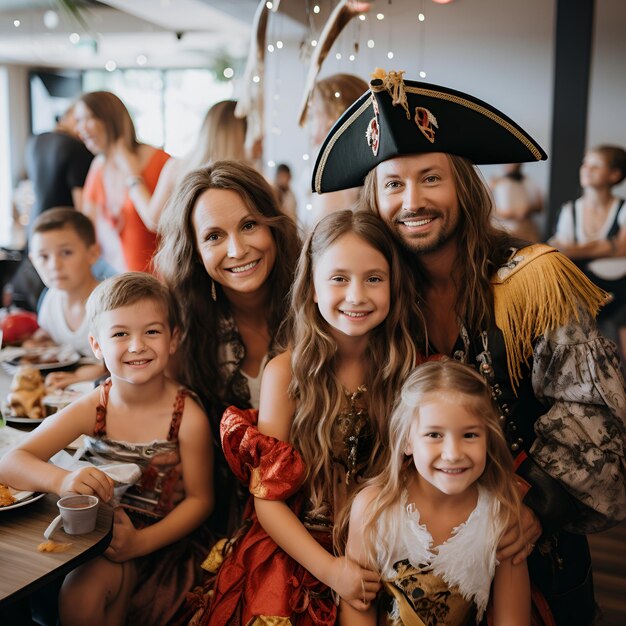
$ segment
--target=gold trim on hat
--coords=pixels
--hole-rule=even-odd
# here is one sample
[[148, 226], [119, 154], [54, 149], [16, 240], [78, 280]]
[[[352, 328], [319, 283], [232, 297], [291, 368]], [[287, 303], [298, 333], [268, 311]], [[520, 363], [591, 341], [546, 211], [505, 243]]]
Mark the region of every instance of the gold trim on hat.
[[335, 143], [352, 123], [372, 104], [372, 98], [367, 98], [363, 104], [348, 118], [331, 138], [321, 157], [315, 180], [315, 192], [320, 193], [322, 175], [330, 152]]
[[[413, 87], [405, 84], [405, 91], [411, 93], [449, 101], [463, 106], [481, 114], [495, 122], [509, 132], [525, 146], [537, 161], [542, 160], [542, 154], [531, 140], [510, 123], [488, 109], [458, 96], [428, 89]], [[336, 142], [352, 124], [370, 105], [371, 101], [369, 97], [341, 126], [331, 138], [320, 158], [319, 165], [315, 179], [315, 192], [320, 193], [322, 177], [329, 154]], [[376, 97], [372, 94], [372, 99]]]
[[461, 97], [433, 90], [405, 85], [405, 91], [411, 93], [449, 101], [466, 107], [485, 116], [498, 124], [517, 138], [531, 153], [537, 160], [541, 160], [542, 154], [527, 137], [511, 124], [490, 110], [466, 99]]

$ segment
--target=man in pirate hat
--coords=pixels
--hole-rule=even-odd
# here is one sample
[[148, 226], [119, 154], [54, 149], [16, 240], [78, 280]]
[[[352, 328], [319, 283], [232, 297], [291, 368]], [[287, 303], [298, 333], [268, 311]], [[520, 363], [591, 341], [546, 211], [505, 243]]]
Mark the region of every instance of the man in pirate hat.
[[561, 254], [543, 243], [529, 246], [490, 225], [492, 199], [474, 164], [526, 162], [546, 159], [544, 151], [521, 127], [492, 106], [469, 95], [443, 87], [403, 79], [402, 73], [376, 71], [368, 91], [341, 116], [321, 147], [313, 175], [313, 190], [322, 193], [364, 184], [364, 203], [385, 221], [403, 247], [420, 288], [422, 309], [428, 331], [429, 351], [445, 354], [477, 367], [488, 382], [500, 410], [503, 430], [515, 460], [517, 473], [527, 487], [522, 516], [523, 534], [510, 529], [499, 544], [499, 557], [520, 559], [528, 555], [531, 580], [547, 600], [557, 625], [587, 625], [593, 622], [595, 609], [589, 554], [585, 533], [603, 530], [626, 518], [626, 393], [614, 345], [598, 334], [594, 318], [607, 295], [590, 282]]

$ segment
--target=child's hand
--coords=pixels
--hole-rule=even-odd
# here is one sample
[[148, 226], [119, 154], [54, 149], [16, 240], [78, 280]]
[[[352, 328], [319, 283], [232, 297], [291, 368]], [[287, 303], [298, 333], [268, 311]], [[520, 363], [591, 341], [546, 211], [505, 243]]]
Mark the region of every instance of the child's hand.
[[95, 495], [103, 501], [108, 502], [113, 496], [113, 489], [114, 483], [112, 479], [103, 472], [92, 466], [88, 466], [68, 473], [63, 480], [58, 494], [62, 496], [72, 493], [88, 495]]
[[137, 556], [137, 538], [140, 532], [134, 526], [132, 522], [126, 513], [122, 508], [116, 508], [114, 512], [114, 519], [113, 534], [111, 542], [104, 554], [109, 560], [120, 563], [129, 560]]
[[381, 586], [378, 573], [360, 567], [357, 563], [346, 557], [336, 557], [335, 564], [332, 572], [329, 586], [338, 593], [341, 598], [357, 610], [362, 611], [369, 610], [370, 602], [374, 600]]

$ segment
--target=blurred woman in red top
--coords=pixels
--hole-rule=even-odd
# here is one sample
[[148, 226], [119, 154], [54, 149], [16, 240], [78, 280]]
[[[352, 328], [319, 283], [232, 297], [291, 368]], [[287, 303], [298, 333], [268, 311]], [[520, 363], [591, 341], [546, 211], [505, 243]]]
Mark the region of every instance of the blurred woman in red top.
[[138, 142], [130, 114], [120, 99], [112, 93], [104, 91], [84, 93], [76, 103], [75, 114], [79, 135], [89, 150], [96, 155], [90, 168], [83, 190], [83, 210], [94, 222], [98, 239], [103, 251], [103, 258], [117, 271], [149, 271], [156, 244], [156, 223], [148, 212], [139, 208], [145, 206], [153, 193], [162, 168], [169, 156], [166, 152], [152, 146]]

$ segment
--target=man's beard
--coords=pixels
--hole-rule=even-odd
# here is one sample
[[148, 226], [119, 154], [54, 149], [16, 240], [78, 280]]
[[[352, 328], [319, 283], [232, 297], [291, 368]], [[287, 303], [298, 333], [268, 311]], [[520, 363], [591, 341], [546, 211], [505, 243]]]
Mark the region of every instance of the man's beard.
[[[386, 223], [392, 232], [394, 237], [404, 251], [412, 255], [431, 253], [441, 249], [455, 234], [457, 229], [456, 225], [450, 232], [445, 229], [442, 229], [435, 240], [426, 244], [427, 236], [421, 238], [418, 236], [413, 238], [405, 239], [399, 231], [400, 225], [397, 219], [390, 223]], [[426, 216], [421, 216], [414, 213], [408, 213], [401, 216], [402, 219], [411, 218], [422, 219]]]

